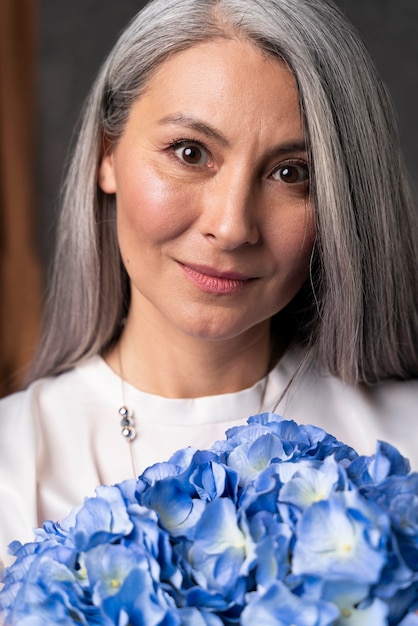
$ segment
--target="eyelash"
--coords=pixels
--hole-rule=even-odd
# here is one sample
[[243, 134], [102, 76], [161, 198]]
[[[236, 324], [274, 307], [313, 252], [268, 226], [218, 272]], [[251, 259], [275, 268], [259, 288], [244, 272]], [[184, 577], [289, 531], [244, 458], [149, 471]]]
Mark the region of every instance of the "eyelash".
[[205, 167], [206, 163], [203, 165], [188, 163], [182, 159], [178, 155], [177, 157], [176, 151], [182, 148], [197, 148], [203, 152], [206, 152], [209, 162], [211, 158], [211, 154], [208, 148], [205, 147], [200, 140], [196, 140], [191, 138], [185, 138], [181, 139], [177, 139], [170, 142], [167, 149], [174, 158], [182, 165], [186, 167], [195, 169], [201, 167]]
[[309, 166], [306, 161], [297, 159], [293, 159], [280, 164], [271, 171], [270, 177], [273, 177], [273, 174], [281, 170], [292, 169], [294, 168], [299, 170], [299, 174], [303, 173], [302, 174], [303, 179], [299, 181], [287, 181], [281, 180], [278, 182], [283, 182], [284, 184], [301, 185], [306, 185], [309, 183], [310, 175]]
[[[297, 186], [306, 185], [309, 183], [309, 166], [304, 160], [298, 159], [292, 159], [282, 163], [271, 170], [269, 176], [281, 183]], [[179, 157], [176, 153], [177, 150], [189, 148], [196, 148], [205, 153], [209, 162], [211, 158], [211, 154], [209, 149], [199, 140], [191, 138], [180, 138], [171, 141], [167, 149], [176, 160], [184, 167], [195, 169], [207, 166], [207, 162], [201, 165], [197, 164], [189, 163]], [[303, 171], [302, 176], [305, 176], [304, 180], [292, 182], [276, 179], [273, 176], [274, 173], [285, 170], [288, 168], [299, 168], [299, 174], [301, 170]]]

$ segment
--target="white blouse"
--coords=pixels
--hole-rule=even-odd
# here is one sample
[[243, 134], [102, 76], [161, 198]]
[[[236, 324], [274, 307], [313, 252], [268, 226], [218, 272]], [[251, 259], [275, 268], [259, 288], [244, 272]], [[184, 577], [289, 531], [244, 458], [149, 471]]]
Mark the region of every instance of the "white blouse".
[[[94, 488], [100, 484], [113, 484], [134, 476], [130, 449], [131, 445], [137, 474], [155, 462], [168, 460], [172, 453], [183, 447], [209, 448], [231, 426], [244, 423], [251, 414], [272, 410], [297, 367], [299, 354], [289, 351], [265, 379], [240, 392], [192, 399], [169, 399], [145, 393], [122, 381], [99, 356], [92, 357], [74, 369], [57, 377], [38, 380], [27, 389], [0, 401], [0, 558], [9, 563], [7, 544], [14, 539], [28, 541], [33, 538], [32, 529], [42, 524], [45, 519], [60, 520], [75, 506], [94, 493]], [[355, 389], [330, 376], [323, 376], [311, 369], [288, 393], [275, 411], [287, 419], [320, 426], [361, 453], [373, 454], [377, 438], [392, 443], [410, 460], [413, 467], [418, 469], [418, 381], [392, 382], [366, 389]], [[128, 443], [121, 434], [119, 409], [125, 403], [134, 414], [137, 436], [134, 442]]]

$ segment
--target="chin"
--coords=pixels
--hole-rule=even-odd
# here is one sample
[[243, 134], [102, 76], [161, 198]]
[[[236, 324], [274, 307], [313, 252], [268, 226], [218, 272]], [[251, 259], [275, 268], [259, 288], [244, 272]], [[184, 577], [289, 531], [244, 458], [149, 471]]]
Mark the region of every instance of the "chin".
[[269, 320], [256, 321], [252, 323], [248, 321], [240, 320], [234, 320], [231, 314], [220, 317], [204, 319], [198, 316], [183, 325], [183, 331], [190, 336], [205, 341], [212, 342], [232, 340], [252, 332], [259, 332], [260, 326], [265, 324], [269, 324]]

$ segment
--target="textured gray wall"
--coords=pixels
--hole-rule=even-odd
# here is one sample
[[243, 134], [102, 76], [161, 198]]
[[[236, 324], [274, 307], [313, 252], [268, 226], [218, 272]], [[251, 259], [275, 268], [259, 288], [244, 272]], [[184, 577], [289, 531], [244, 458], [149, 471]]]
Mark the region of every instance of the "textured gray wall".
[[[40, 0], [40, 25], [38, 123], [37, 160], [36, 167], [39, 202], [39, 238], [41, 255], [47, 267], [51, 252], [59, 190], [72, 132], [88, 89], [102, 61], [126, 23], [146, 2], [137, 0]], [[418, 0], [336, 0], [339, 5], [358, 28], [392, 94], [398, 116], [402, 142], [408, 168], [414, 181], [418, 183], [418, 36]]]
[[337, 3], [356, 26], [363, 38], [383, 78], [390, 90], [397, 114], [402, 145], [407, 165], [416, 187], [418, 187], [418, 29], [418, 0], [336, 0]]
[[38, 106], [37, 152], [35, 165], [38, 197], [39, 249], [42, 260], [47, 268], [52, 250], [61, 183], [75, 127], [85, 98], [102, 62], [128, 21], [146, 4], [146, 0], [40, 0], [38, 95]]

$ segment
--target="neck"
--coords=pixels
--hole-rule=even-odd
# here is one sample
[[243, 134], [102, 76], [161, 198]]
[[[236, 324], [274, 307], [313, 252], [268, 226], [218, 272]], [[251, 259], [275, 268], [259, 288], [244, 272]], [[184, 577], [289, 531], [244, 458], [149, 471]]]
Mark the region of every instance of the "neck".
[[144, 323], [138, 324], [129, 316], [124, 331], [117, 345], [105, 358], [109, 364], [125, 381], [146, 392], [172, 398], [189, 398], [235, 392], [251, 386], [267, 374], [270, 366], [270, 325], [267, 321], [234, 338], [216, 341], [198, 338], [181, 333]]

